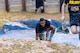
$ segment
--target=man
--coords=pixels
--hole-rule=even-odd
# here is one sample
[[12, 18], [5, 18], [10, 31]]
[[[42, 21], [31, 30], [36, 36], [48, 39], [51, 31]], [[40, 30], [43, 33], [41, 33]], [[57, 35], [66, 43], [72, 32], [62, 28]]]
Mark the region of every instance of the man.
[[61, 27], [58, 27], [56, 31], [60, 33], [63, 33], [68, 34], [69, 33], [69, 29], [67, 28], [66, 23], [63, 23]]
[[[64, 14], [64, 10], [67, 4], [68, 4], [68, 7], [70, 19], [70, 24], [72, 33], [75, 34], [79, 33], [80, 31], [79, 32], [80, 28], [80, 0], [64, 0], [64, 2], [62, 6], [62, 18], [63, 22], [65, 19]], [[79, 29], [78, 27], [79, 31], [78, 29], [77, 31], [77, 26], [79, 26]]]
[[[45, 11], [44, 7], [44, 3], [46, 3], [46, 0], [36, 0], [36, 7], [35, 12], [36, 14], [39, 8], [41, 9], [41, 13], [44, 13]], [[32, 1], [33, 1], [34, 0], [32, 0]]]
[[48, 40], [48, 33], [51, 29], [51, 35], [49, 41], [51, 41], [51, 39], [55, 31], [55, 28], [51, 26], [50, 27], [50, 22], [49, 21], [42, 18], [41, 18], [39, 22], [36, 27], [36, 39], [37, 41], [39, 36], [40, 40], [44, 40], [44, 37], [43, 32], [46, 31], [46, 40]]

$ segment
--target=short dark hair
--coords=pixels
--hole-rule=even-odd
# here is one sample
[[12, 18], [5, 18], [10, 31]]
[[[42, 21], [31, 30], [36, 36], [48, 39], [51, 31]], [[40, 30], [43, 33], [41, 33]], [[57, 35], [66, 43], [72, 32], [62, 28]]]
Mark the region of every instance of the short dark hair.
[[40, 18], [39, 22], [40, 21], [41, 22], [46, 20], [44, 18]]
[[66, 23], [62, 23], [62, 26], [66, 28], [66, 26], [67, 28]]

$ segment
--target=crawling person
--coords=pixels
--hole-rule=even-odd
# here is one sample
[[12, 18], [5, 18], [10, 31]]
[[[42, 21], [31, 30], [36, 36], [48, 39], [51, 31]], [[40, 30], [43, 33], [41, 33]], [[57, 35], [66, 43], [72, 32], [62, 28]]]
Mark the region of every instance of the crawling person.
[[[55, 31], [55, 27], [53, 27], [51, 26], [49, 21], [44, 19], [45, 18], [41, 18], [39, 21], [39, 22], [36, 26], [36, 39], [37, 41], [39, 37], [41, 39], [39, 40], [44, 40], [44, 37], [43, 32], [46, 31], [46, 40], [51, 41], [52, 38]], [[51, 32], [51, 34], [49, 40], [48, 38], [48, 34], [50, 30]]]
[[62, 26], [57, 28], [56, 32], [68, 34], [69, 33], [69, 29], [67, 28], [66, 23], [62, 23]]

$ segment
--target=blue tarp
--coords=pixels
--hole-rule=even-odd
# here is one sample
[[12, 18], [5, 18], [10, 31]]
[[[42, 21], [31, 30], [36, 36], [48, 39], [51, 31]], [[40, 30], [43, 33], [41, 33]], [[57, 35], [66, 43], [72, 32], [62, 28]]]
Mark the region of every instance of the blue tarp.
[[[26, 21], [22, 21], [21, 23], [25, 24], [26, 25], [31, 28], [35, 28], [37, 23], [38, 23], [38, 20], [30, 20]], [[50, 21], [51, 25], [55, 26], [56, 28], [62, 26], [62, 23], [58, 21], [54, 20], [52, 20]]]
[[[22, 24], [26, 25], [27, 27], [20, 27], [21, 26], [15, 25], [13, 26], [13, 24], [4, 24], [4, 26], [2, 30], [0, 30], [0, 34], [4, 34], [4, 29], [6, 29], [7, 31], [10, 31], [10, 30], [28, 30], [29, 28], [35, 28], [37, 23], [39, 22], [38, 20], [27, 20], [27, 21], [23, 21], [19, 23]], [[55, 26], [56, 28], [62, 26], [62, 23], [58, 21], [55, 20], [52, 20], [50, 21], [51, 25]], [[30, 27], [28, 28], [28, 27]], [[23, 25], [22, 26], [23, 26]]]
[[4, 34], [5, 33], [3, 29], [0, 30], [0, 35]]
[[31, 28], [35, 28], [37, 23], [38, 23], [38, 20], [29, 20], [28, 21], [24, 21], [20, 22], [24, 24], [25, 25], [26, 25]]
[[28, 30], [28, 28], [25, 28], [18, 26], [6, 25], [4, 25], [4, 29], [7, 29], [8, 31], [13, 30]]
[[51, 25], [55, 26], [57, 28], [62, 26], [62, 23], [58, 21], [54, 20], [51, 20]]

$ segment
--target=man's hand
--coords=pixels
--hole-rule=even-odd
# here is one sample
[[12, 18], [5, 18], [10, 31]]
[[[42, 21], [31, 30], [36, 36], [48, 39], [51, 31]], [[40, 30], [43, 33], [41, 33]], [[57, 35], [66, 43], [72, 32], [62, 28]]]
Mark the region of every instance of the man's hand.
[[36, 40], [38, 40], [38, 36], [39, 34], [37, 32], [36, 36]]
[[62, 15], [61, 21], [64, 22], [65, 21], [65, 17], [63, 16]]
[[36, 40], [38, 40], [38, 37], [36, 37]]

